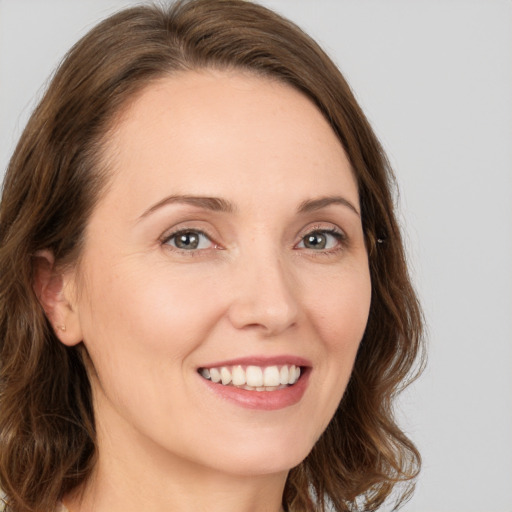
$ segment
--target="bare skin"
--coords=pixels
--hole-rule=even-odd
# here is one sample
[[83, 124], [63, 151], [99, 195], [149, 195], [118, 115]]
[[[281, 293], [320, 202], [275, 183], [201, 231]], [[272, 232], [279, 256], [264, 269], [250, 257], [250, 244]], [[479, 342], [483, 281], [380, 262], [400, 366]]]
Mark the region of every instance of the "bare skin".
[[[72, 512], [198, 511], [221, 512], [279, 512], [287, 473], [307, 456], [333, 415], [347, 385], [369, 312], [371, 289], [356, 183], [347, 158], [333, 131], [315, 106], [301, 93], [288, 86], [246, 74], [206, 71], [183, 73], [151, 85], [124, 111], [107, 147], [108, 161], [113, 165], [111, 185], [90, 217], [81, 265], [57, 277], [58, 286], [48, 286], [46, 309], [54, 326], [66, 325], [66, 331], [56, 329], [62, 342], [70, 346], [83, 341], [94, 366], [90, 372], [97, 426], [99, 456], [92, 478], [63, 500]], [[244, 392], [250, 406], [200, 374], [200, 370], [239, 358], [263, 367], [300, 358], [303, 373], [298, 382], [281, 389], [282, 399], [265, 405], [251, 390]], [[292, 396], [292, 388], [300, 384], [302, 391]]]

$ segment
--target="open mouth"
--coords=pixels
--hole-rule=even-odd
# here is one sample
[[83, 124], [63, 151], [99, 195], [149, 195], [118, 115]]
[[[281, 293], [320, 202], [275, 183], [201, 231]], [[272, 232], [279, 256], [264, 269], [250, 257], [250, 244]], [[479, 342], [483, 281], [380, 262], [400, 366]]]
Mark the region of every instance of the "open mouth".
[[198, 372], [204, 378], [220, 385], [234, 387], [251, 391], [273, 391], [286, 388], [294, 385], [299, 379], [304, 370], [301, 366], [291, 365], [283, 365], [261, 366], [247, 365], [239, 365], [205, 368], [199, 368]]

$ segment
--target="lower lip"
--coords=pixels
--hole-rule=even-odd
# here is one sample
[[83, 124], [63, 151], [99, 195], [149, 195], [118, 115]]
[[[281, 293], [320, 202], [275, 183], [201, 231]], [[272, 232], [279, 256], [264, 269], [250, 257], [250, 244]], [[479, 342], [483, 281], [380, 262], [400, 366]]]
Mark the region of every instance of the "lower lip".
[[288, 387], [271, 391], [255, 391], [238, 388], [234, 386], [218, 384], [199, 376], [199, 377], [208, 387], [212, 391], [223, 399], [227, 400], [247, 409], [266, 410], [279, 410], [294, 405], [300, 401], [307, 387], [310, 372], [310, 368], [307, 368], [296, 383]]

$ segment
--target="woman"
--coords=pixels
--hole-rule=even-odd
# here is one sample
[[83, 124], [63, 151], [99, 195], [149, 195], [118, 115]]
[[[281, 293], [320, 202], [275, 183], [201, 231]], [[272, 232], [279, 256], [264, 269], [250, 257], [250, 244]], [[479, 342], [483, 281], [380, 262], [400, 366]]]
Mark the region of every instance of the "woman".
[[421, 349], [421, 313], [408, 277], [390, 190], [392, 176], [380, 146], [339, 71], [316, 44], [292, 24], [260, 6], [240, 0], [192, 0], [164, 9], [142, 6], [118, 13], [94, 28], [69, 52], [28, 124], [8, 167], [0, 212], [1, 324], [0, 481], [9, 511], [132, 511], [180, 510], [265, 511], [375, 510], [389, 497], [396, 483], [404, 483], [397, 501], [406, 500], [419, 469], [419, 453], [393, 420], [392, 398], [403, 388]]

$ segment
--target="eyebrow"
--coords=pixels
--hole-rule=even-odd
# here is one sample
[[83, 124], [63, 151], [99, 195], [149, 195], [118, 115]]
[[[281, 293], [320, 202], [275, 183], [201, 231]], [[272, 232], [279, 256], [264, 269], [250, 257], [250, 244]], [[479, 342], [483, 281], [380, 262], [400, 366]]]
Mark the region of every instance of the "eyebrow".
[[224, 199], [215, 197], [206, 197], [186, 195], [173, 195], [163, 199], [144, 212], [139, 218], [139, 220], [148, 216], [156, 210], [164, 206], [171, 204], [185, 204], [212, 211], [219, 212], [232, 213], [236, 211], [236, 208], [234, 204]]
[[[139, 218], [139, 220], [143, 219], [162, 207], [171, 204], [185, 204], [212, 211], [226, 213], [233, 213], [237, 211], [236, 206], [231, 202], [225, 199], [216, 197], [207, 197], [188, 195], [173, 195], [165, 198], [155, 204], [145, 211]], [[298, 209], [298, 213], [309, 213], [336, 204], [347, 207], [360, 217], [360, 214], [356, 207], [348, 200], [340, 196], [329, 196], [305, 201], [300, 204]]]
[[347, 207], [360, 217], [360, 213], [356, 207], [348, 200], [341, 196], [330, 196], [326, 197], [322, 197], [317, 199], [308, 200], [301, 203], [298, 210], [299, 213], [307, 213], [319, 210], [328, 206], [335, 204], [341, 205]]

